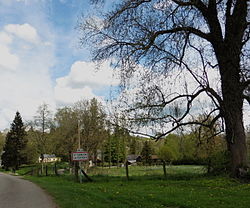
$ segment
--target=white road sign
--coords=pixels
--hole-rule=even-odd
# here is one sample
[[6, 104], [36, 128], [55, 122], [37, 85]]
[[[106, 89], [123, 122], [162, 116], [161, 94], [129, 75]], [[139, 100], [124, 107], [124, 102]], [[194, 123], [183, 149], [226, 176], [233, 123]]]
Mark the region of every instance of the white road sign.
[[88, 152], [73, 152], [72, 155], [72, 160], [75, 161], [87, 161], [88, 159]]

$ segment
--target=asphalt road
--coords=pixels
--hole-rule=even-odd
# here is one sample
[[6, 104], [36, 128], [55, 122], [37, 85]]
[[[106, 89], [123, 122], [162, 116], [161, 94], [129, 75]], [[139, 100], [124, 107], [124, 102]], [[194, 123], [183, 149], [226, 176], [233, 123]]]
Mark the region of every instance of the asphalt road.
[[57, 208], [57, 207], [50, 197], [40, 188], [36, 185], [32, 183], [17, 176], [11, 176], [6, 174], [0, 173], [0, 208]]

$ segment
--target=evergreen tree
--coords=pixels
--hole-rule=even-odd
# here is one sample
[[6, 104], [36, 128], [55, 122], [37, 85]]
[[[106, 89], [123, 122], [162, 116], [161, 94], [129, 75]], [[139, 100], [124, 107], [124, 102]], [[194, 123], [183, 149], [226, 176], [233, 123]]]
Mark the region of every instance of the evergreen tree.
[[145, 141], [142, 149], [141, 155], [143, 159], [146, 164], [151, 164], [151, 157], [153, 153], [153, 150], [150, 142], [149, 141]]
[[107, 163], [108, 162], [115, 164], [116, 162], [117, 166], [121, 161], [123, 163], [125, 160], [125, 148], [126, 150], [125, 144], [123, 138], [119, 137], [116, 135], [111, 135], [109, 139], [108, 138], [106, 145], [105, 143], [104, 155], [104, 159]]
[[0, 133], [0, 155], [1, 155], [5, 141], [5, 136], [1, 131]]
[[18, 169], [20, 165], [24, 163], [26, 158], [24, 154], [23, 153], [24, 148], [26, 147], [27, 141], [25, 137], [26, 134], [25, 131], [21, 116], [19, 112], [16, 112], [15, 118], [14, 119], [11, 125], [11, 130], [7, 133], [4, 148], [3, 147], [4, 152], [2, 155], [2, 161], [3, 165], [7, 170], [10, 166], [14, 169]]

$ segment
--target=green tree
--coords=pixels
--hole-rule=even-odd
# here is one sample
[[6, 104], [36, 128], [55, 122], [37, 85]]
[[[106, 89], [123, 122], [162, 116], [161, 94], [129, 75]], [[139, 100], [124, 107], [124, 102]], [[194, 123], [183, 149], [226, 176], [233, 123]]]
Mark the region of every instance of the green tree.
[[66, 160], [70, 160], [71, 152], [76, 151], [77, 148], [79, 148], [79, 138], [80, 140], [80, 147], [86, 151], [88, 151], [90, 155], [90, 159], [96, 161], [98, 150], [102, 150], [102, 145], [107, 136], [106, 117], [102, 106], [95, 98], [90, 100], [82, 100], [76, 103], [70, 107], [65, 107], [58, 109], [56, 113], [54, 118], [55, 124], [54, 130], [50, 132], [49, 140], [50, 142], [50, 148], [51, 152], [64, 157]]
[[120, 147], [118, 138], [113, 135], [110, 135], [108, 139], [107, 139], [105, 144], [104, 145], [104, 160], [109, 163], [109, 166], [117, 164], [123, 160], [124, 160], [124, 155], [122, 155], [122, 151]]
[[174, 161], [178, 159], [178, 152], [173, 147], [166, 145], [165, 145], [161, 147], [160, 148], [158, 152], [159, 158], [167, 162], [169, 162], [170, 165], [173, 161]]
[[78, 116], [76, 111], [71, 107], [64, 107], [59, 109], [58, 109], [55, 115], [55, 121], [56, 125], [55, 129], [56, 130], [51, 133], [52, 143], [52, 152], [65, 158], [65, 160], [70, 161], [71, 155], [71, 153], [77, 149], [78, 145]]
[[128, 154], [136, 155], [140, 155], [141, 153], [141, 152], [143, 145], [143, 141], [141, 140], [144, 140], [138, 137], [130, 136], [129, 135], [127, 143], [128, 149]]
[[106, 115], [101, 104], [94, 98], [89, 101], [90, 100], [83, 100], [76, 103], [73, 108], [74, 110], [77, 114], [77, 118], [79, 122], [81, 146], [84, 149], [89, 152], [90, 156], [93, 161], [96, 161], [97, 155], [97, 150], [102, 148], [102, 145], [107, 136], [106, 123]]
[[[81, 39], [83, 44], [88, 44], [93, 53], [93, 60], [98, 61], [110, 59], [119, 61], [117, 65], [122, 68], [121, 73], [125, 84], [139, 70], [141, 65], [148, 69], [143, 78], [142, 88], [135, 100], [136, 105], [132, 107], [135, 116], [144, 118], [144, 122], [154, 123], [158, 122], [168, 128], [172, 122], [172, 128], [165, 131], [155, 137], [158, 140], [180, 127], [195, 123], [187, 121], [190, 115], [197, 106], [193, 104], [203, 95], [207, 95], [206, 103], [213, 107], [209, 115], [213, 118], [210, 124], [199, 123], [195, 124], [209, 127], [220, 120], [225, 130], [227, 146], [231, 156], [231, 166], [230, 170], [233, 176], [237, 176], [238, 171], [247, 165], [247, 152], [246, 139], [243, 122], [243, 104], [244, 100], [250, 101], [249, 57], [250, 53], [249, 48], [250, 21], [249, 16], [250, 0], [171, 0], [167, 1], [151, 0], [128, 0], [126, 1], [116, 1], [116, 5], [113, 10], [101, 16], [95, 11], [94, 17], [85, 18], [79, 25], [79, 29], [84, 33]], [[190, 76], [196, 86], [185, 85], [186, 89], [175, 88], [170, 91], [164, 88], [168, 81], [169, 74], [173, 75], [175, 72], [186, 77]], [[169, 113], [168, 108], [174, 102], [183, 103], [183, 114], [179, 117], [175, 117]], [[219, 85], [211, 83], [210, 72], [217, 74]], [[155, 78], [163, 80], [157, 82]]]
[[110, 166], [112, 161], [113, 164], [116, 163], [118, 167], [120, 163], [125, 163], [126, 157], [127, 141], [129, 137], [130, 137], [128, 133], [125, 129], [118, 126], [115, 126], [113, 134], [110, 135], [106, 140], [104, 154], [105, 155], [104, 158], [107, 163], [108, 161]]
[[[203, 127], [204, 126], [196, 127], [198, 126], [193, 126], [192, 131], [189, 136], [191, 138], [194, 140], [195, 148], [196, 153], [195, 154], [196, 158], [198, 158], [206, 164], [208, 171], [209, 172], [214, 171], [225, 170], [228, 166], [228, 164], [225, 164], [225, 161], [228, 161], [228, 154], [224, 154], [226, 153], [226, 144], [225, 139], [221, 136], [216, 134], [217, 130], [219, 127], [219, 123], [215, 123], [214, 125], [209, 128]], [[198, 116], [197, 120], [203, 120], [208, 119], [207, 123], [209, 123], [210, 122], [207, 116], [208, 115], [203, 114], [203, 115]]]
[[20, 165], [25, 163], [26, 161], [26, 156], [23, 151], [25, 149], [27, 142], [26, 137], [25, 139], [26, 134], [24, 124], [23, 124], [21, 116], [19, 112], [18, 113], [17, 111], [14, 119], [11, 125], [10, 131], [7, 133], [4, 148], [3, 147], [4, 152], [2, 155], [2, 162], [3, 166], [7, 169], [10, 167], [15, 168], [13, 169], [18, 169]]
[[0, 133], [0, 155], [2, 153], [5, 141], [5, 136], [1, 131]]
[[48, 136], [49, 131], [50, 132], [52, 126], [52, 114], [49, 108], [48, 104], [45, 104], [45, 103], [41, 105], [38, 108], [36, 116], [34, 118], [33, 127], [32, 129], [34, 130], [36, 138], [37, 144], [37, 149], [40, 154], [44, 154], [48, 153], [47, 150], [49, 145], [47, 140]]
[[154, 152], [152, 146], [152, 145], [149, 141], [145, 141], [143, 145], [142, 152], [141, 150], [141, 154], [143, 161], [147, 164], [151, 164], [152, 160], [151, 162], [151, 157]]
[[37, 142], [37, 138], [36, 140], [37, 134], [34, 130], [30, 129], [26, 132], [27, 143], [26, 148], [25, 147], [24, 151], [27, 156], [27, 164], [34, 164], [38, 162], [39, 157], [41, 153], [40, 152], [37, 148], [38, 147]]
[[[170, 134], [166, 137], [165, 142], [165, 143], [159, 147], [158, 154], [159, 158], [167, 162], [171, 163], [174, 161], [184, 159], [183, 151], [184, 153], [186, 148], [184, 142], [180, 148], [180, 146], [179, 144], [181, 140], [181, 137], [177, 135], [173, 134]], [[180, 151], [181, 148], [185, 149], [182, 151]]]

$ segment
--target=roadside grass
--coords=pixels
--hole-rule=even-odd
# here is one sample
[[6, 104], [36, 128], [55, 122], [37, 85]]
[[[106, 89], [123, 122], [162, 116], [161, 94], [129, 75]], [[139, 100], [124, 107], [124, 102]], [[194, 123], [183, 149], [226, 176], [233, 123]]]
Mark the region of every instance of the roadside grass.
[[38, 184], [54, 197], [56, 203], [62, 208], [140, 208], [206, 208], [210, 207], [223, 208], [244, 208], [249, 207], [250, 201], [250, 184], [242, 183], [226, 176], [208, 176], [204, 174], [204, 169], [200, 166], [172, 166], [167, 169], [167, 178], [163, 178], [163, 172], [160, 166], [145, 167], [141, 166], [130, 166], [130, 180], [126, 181], [124, 168], [97, 168], [93, 169], [88, 172], [94, 182], [83, 182], [82, 184], [74, 182], [74, 177], [70, 175], [42, 177], [28, 176], [24, 177]]
[[[159, 166], [129, 166], [129, 175], [132, 176], [144, 176], [157, 175], [162, 176], [163, 174], [163, 167], [158, 165]], [[201, 174], [205, 173], [205, 168], [202, 166], [184, 165], [186, 166], [167, 166], [167, 169], [168, 175], [174, 175], [179, 174], [186, 175], [195, 174], [193, 175]], [[125, 168], [118, 168], [114, 166], [110, 168], [108, 167], [96, 167], [88, 170], [89, 175], [96, 175], [117, 176], [124, 176], [126, 175]]]
[[[41, 163], [37, 163], [37, 164], [24, 165], [20, 166], [18, 170], [13, 171], [13, 169], [11, 168], [8, 170], [7, 171], [0, 167], [0, 172], [2, 172], [14, 175], [21, 175], [19, 176], [31, 174], [32, 171], [33, 175], [41, 175], [41, 171], [42, 167]], [[55, 175], [55, 163], [44, 163], [43, 166], [43, 175], [45, 175], [46, 169], [46, 165], [47, 167], [47, 174], [50, 175]], [[56, 168], [57, 170], [62, 169], [67, 171], [64, 171], [65, 173], [69, 173], [69, 172], [68, 168], [67, 170], [66, 169], [66, 167], [68, 167], [68, 163], [64, 162], [59, 162], [61, 163], [56, 163]]]

